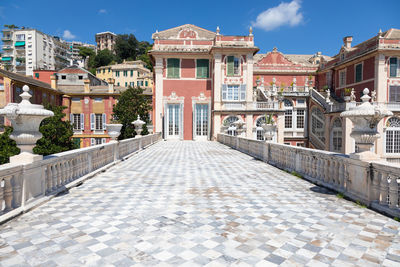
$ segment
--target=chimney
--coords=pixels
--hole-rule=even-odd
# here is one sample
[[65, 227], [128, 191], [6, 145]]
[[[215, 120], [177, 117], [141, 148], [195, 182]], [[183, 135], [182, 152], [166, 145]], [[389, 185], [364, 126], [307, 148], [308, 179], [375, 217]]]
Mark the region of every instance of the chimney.
[[90, 79], [84, 79], [84, 93], [90, 93]]
[[110, 78], [108, 80], [108, 92], [110, 93], [114, 93], [114, 87], [115, 79], [111, 78]]
[[353, 38], [352, 36], [347, 36], [343, 38], [344, 47], [347, 48], [351, 48], [351, 45]]
[[57, 78], [56, 74], [52, 74], [51, 76], [50, 74], [51, 84], [51, 88], [55, 89], [56, 91], [57, 89]]

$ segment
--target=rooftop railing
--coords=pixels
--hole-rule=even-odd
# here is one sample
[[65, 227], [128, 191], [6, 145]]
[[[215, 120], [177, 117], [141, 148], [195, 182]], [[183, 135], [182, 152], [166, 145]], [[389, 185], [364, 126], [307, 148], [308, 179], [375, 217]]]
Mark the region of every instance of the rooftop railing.
[[152, 144], [161, 140], [161, 133], [148, 135], [105, 144], [88, 147], [55, 154], [44, 157], [43, 160], [23, 165], [15, 164], [8, 164], [0, 165], [0, 223], [5, 221], [42, 203], [59, 193], [73, 187], [103, 170], [106, 169], [136, 152]]
[[329, 188], [350, 198], [356, 200], [376, 210], [395, 217], [400, 217], [400, 166], [384, 162], [368, 162], [349, 158], [347, 155], [313, 149], [292, 146], [232, 136], [224, 134], [218, 134], [217, 140], [222, 143], [277, 167], [300, 175], [304, 178], [316, 184]]

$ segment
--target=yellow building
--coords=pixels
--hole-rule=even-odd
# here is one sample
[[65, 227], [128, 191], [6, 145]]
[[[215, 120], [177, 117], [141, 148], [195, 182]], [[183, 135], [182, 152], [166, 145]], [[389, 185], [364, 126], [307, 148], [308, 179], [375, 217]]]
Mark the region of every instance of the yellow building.
[[106, 81], [110, 78], [115, 79], [115, 85], [117, 86], [126, 87], [130, 86], [135, 87], [140, 87], [146, 89], [153, 88], [153, 76], [151, 71], [145, 67], [145, 62], [138, 60], [136, 61], [124, 61], [123, 63], [114, 65], [104, 66], [97, 68], [96, 73], [96, 77]]

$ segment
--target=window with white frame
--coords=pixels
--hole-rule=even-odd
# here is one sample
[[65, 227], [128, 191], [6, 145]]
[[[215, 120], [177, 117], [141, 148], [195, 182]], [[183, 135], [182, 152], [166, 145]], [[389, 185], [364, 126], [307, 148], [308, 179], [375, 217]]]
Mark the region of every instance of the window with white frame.
[[296, 112], [296, 128], [300, 129], [304, 129], [305, 112], [305, 110], [301, 109], [297, 109]]
[[227, 126], [228, 127], [227, 132], [228, 135], [236, 136], [237, 134], [236, 127], [233, 123], [239, 120], [236, 116], [230, 116], [224, 119], [223, 125]]
[[293, 126], [293, 117], [292, 119], [293, 113], [293, 105], [291, 101], [287, 99], [284, 99], [285, 113], [285, 128], [292, 128]]
[[341, 87], [346, 85], [346, 70], [343, 70], [339, 71], [339, 86]]
[[389, 102], [400, 102], [400, 86], [389, 86]]
[[396, 117], [392, 117], [387, 121], [386, 125], [385, 140], [385, 150], [386, 154], [400, 154], [400, 118]]
[[98, 145], [106, 143], [106, 138], [91, 138], [91, 143], [92, 147], [94, 145]]
[[245, 84], [241, 85], [229, 85], [223, 84], [222, 87], [222, 100], [225, 101], [245, 101], [246, 99], [246, 86]]
[[313, 108], [311, 114], [311, 130], [312, 134], [316, 137], [323, 143], [325, 143], [325, 120], [324, 115], [320, 109], [317, 108]]
[[84, 130], [84, 114], [71, 114], [70, 117], [71, 115], [70, 119], [73, 126], [73, 130], [76, 131], [80, 131]]
[[264, 123], [266, 123], [266, 119], [265, 116], [261, 116], [263, 117], [258, 118], [256, 122], [256, 139], [259, 140], [265, 140], [264, 133], [264, 129], [260, 126]]
[[332, 125], [331, 136], [331, 151], [336, 152], [341, 152], [342, 146], [342, 123], [340, 118], [336, 118], [333, 123]]
[[106, 113], [100, 114], [91, 113], [90, 116], [90, 118], [91, 130], [100, 131], [106, 130], [105, 129], [106, 117]]

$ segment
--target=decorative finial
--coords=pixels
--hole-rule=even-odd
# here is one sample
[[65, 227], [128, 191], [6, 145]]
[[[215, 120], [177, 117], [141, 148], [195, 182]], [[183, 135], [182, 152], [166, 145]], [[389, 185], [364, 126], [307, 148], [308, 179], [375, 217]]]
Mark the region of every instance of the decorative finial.
[[368, 101], [372, 98], [369, 96], [369, 92], [370, 92], [368, 88], [365, 88], [363, 91], [363, 96], [361, 98], [362, 102], [370, 102]]
[[274, 47], [273, 50], [273, 52], [277, 52], [277, 47]]
[[253, 30], [251, 26], [250, 25], [249, 32], [249, 36], [253, 36]]
[[158, 29], [156, 29], [156, 33], [158, 33]]
[[23, 89], [24, 92], [20, 94], [20, 96], [22, 99], [21, 104], [31, 104], [30, 101], [29, 101], [32, 96], [33, 95], [29, 94], [29, 86], [25, 85], [24, 85], [22, 89]]
[[220, 29], [218, 25], [216, 31], [217, 35], [220, 35]]

